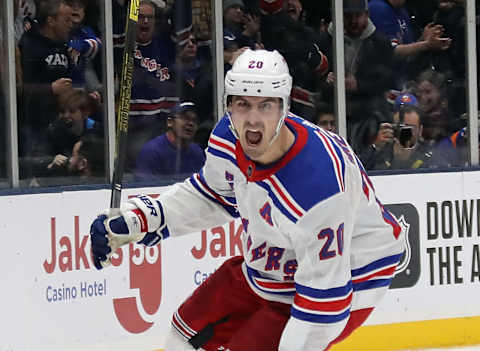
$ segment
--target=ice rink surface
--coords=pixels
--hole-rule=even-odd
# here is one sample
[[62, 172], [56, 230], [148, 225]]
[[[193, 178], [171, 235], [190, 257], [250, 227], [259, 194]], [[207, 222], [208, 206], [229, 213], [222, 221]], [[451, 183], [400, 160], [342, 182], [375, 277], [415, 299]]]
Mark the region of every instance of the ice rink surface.
[[480, 351], [480, 345], [476, 345], [478, 346], [461, 347], [445, 348], [425, 349], [407, 350], [403, 350], [406, 351]]

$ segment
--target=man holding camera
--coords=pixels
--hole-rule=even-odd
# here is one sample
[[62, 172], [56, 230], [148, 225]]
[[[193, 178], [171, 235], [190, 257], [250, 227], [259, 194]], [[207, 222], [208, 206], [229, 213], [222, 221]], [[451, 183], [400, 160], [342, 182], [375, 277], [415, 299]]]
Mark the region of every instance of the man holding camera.
[[425, 142], [422, 137], [422, 130], [423, 130], [421, 110], [413, 104], [400, 104], [399, 110], [394, 113], [394, 123], [381, 123], [374, 141], [371, 145], [360, 157], [367, 170], [404, 169], [433, 168], [450, 166], [444, 158], [434, 151], [433, 145]]

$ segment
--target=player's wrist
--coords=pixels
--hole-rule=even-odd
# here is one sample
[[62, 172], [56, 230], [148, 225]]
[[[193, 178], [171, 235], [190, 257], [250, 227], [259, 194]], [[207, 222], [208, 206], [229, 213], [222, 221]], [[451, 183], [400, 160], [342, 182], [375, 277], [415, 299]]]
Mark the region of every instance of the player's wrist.
[[127, 201], [127, 204], [134, 205], [135, 209], [132, 210], [138, 215], [138, 219], [141, 223], [142, 231], [147, 233], [151, 233], [155, 232], [165, 226], [165, 222], [164, 213], [160, 203], [154, 199], [149, 196], [145, 195], [140, 195], [140, 196], [132, 198]]

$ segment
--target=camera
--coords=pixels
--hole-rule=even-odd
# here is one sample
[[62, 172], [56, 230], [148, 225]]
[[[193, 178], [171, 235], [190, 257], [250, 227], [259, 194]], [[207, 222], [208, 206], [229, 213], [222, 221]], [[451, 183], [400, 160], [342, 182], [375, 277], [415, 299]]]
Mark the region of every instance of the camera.
[[414, 146], [411, 142], [413, 135], [413, 127], [407, 125], [401, 124], [394, 126], [395, 136], [398, 140], [401, 146], [405, 148], [411, 148]]

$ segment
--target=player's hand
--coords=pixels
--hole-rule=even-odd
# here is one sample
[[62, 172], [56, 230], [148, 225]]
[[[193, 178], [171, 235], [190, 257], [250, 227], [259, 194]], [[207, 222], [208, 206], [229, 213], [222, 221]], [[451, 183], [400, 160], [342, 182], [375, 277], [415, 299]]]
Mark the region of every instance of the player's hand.
[[67, 163], [69, 158], [66, 156], [61, 154], [57, 154], [52, 161], [47, 167], [48, 169], [64, 167]]
[[111, 257], [117, 249], [131, 242], [138, 242], [150, 246], [157, 244], [162, 238], [162, 234], [161, 230], [165, 228], [163, 213], [159, 203], [147, 196], [141, 196], [131, 199], [122, 205], [120, 209], [115, 209], [107, 210], [96, 218], [91, 226], [90, 233], [92, 257], [96, 268], [101, 269], [109, 265]]
[[252, 37], [256, 35], [260, 30], [260, 17], [254, 15], [248, 14], [247, 13], [244, 17], [244, 29], [243, 33], [245, 36]]
[[376, 148], [379, 150], [383, 149], [387, 144], [391, 144], [392, 143], [394, 139], [394, 135], [393, 126], [389, 123], [382, 123], [379, 128], [376, 138], [374, 142]]
[[51, 85], [52, 91], [54, 95], [59, 95], [72, 87], [72, 80], [69, 78], [60, 78], [51, 83]]
[[412, 148], [402, 146], [399, 141], [395, 137], [393, 147], [394, 158], [399, 160], [404, 161], [408, 160], [410, 158], [414, 151], [414, 149]]
[[450, 38], [437, 37], [433, 37], [428, 41], [428, 45], [431, 50], [443, 51], [449, 49], [452, 43], [452, 39]]
[[336, 80], [335, 73], [333, 72], [329, 72], [327, 76], [326, 81], [327, 84], [332, 86], [335, 85]]
[[358, 90], [358, 84], [356, 79], [355, 76], [351, 75], [345, 77], [345, 90], [348, 92], [354, 92]]
[[445, 31], [443, 26], [439, 24], [435, 24], [431, 22], [427, 24], [424, 28], [422, 36], [422, 40], [426, 40], [427, 41], [434, 37], [441, 37], [443, 36]]

